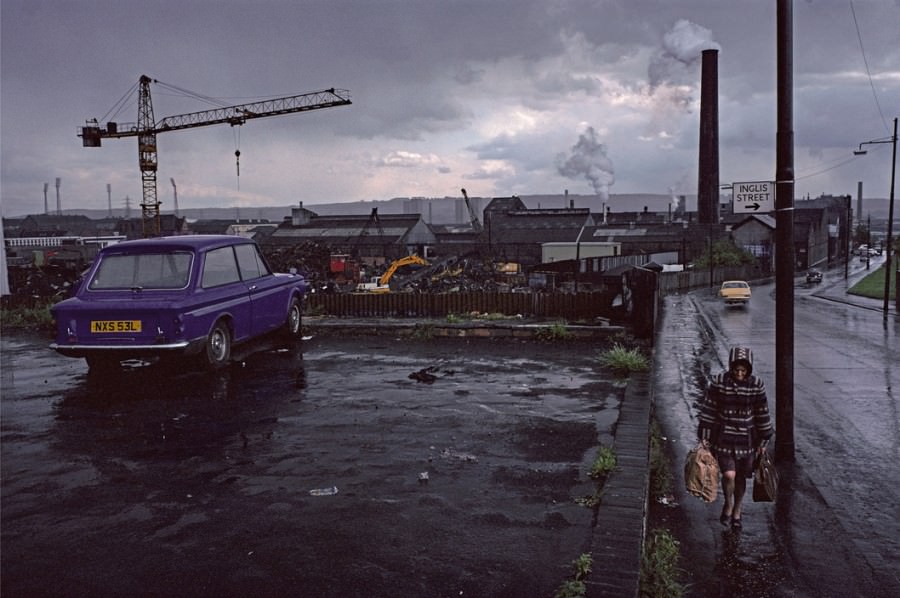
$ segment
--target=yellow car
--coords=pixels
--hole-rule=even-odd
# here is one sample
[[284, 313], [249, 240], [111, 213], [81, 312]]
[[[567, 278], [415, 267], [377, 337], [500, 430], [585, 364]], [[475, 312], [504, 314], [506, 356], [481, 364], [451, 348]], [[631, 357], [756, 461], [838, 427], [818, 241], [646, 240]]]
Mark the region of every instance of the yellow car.
[[728, 306], [734, 305], [743, 306], [747, 304], [751, 296], [751, 290], [749, 285], [746, 281], [732, 280], [723, 282], [718, 293], [720, 298], [724, 300], [725, 304]]

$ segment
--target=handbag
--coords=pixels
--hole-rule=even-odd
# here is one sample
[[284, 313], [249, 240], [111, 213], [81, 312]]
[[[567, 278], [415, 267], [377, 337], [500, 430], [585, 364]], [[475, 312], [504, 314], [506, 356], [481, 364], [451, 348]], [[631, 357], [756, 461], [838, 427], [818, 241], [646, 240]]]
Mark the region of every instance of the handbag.
[[712, 452], [701, 443], [688, 452], [684, 466], [684, 473], [686, 492], [700, 498], [705, 502], [712, 502], [717, 498], [718, 488], [719, 469], [717, 461]]
[[767, 451], [764, 450], [759, 456], [754, 468], [752, 497], [754, 502], [773, 502], [777, 496], [778, 480], [778, 474], [774, 464], [771, 460]]

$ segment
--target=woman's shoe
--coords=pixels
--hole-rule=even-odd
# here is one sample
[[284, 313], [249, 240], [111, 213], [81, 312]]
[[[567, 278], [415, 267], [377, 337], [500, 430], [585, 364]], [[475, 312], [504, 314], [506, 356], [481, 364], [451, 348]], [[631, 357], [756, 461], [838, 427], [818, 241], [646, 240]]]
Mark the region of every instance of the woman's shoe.
[[720, 517], [720, 522], [722, 525], [727, 527], [732, 520], [731, 515], [726, 513], [726, 507], [723, 507]]
[[732, 530], [739, 531], [742, 529], [742, 522], [741, 518], [733, 518], [732, 516], [731, 521], [731, 526]]

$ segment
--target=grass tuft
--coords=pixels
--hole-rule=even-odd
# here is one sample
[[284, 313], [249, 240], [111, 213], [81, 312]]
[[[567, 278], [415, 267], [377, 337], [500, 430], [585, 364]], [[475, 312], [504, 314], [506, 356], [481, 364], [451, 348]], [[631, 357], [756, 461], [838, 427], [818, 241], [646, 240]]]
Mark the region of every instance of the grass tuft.
[[635, 372], [642, 372], [650, 370], [650, 363], [648, 358], [637, 348], [628, 349], [619, 343], [615, 343], [612, 348], [600, 353], [598, 357], [602, 365], [611, 369], [619, 376], [626, 377]]
[[678, 543], [667, 529], [654, 529], [649, 535], [648, 539], [645, 543], [642, 558], [640, 576], [640, 595], [662, 598], [679, 598], [685, 594], [685, 587], [678, 580], [678, 561], [680, 557]]
[[573, 337], [573, 333], [569, 330], [564, 322], [558, 322], [546, 327], [542, 327], [535, 332], [535, 336], [538, 340], [547, 341], [552, 341], [567, 340]]
[[53, 331], [55, 327], [55, 323], [50, 310], [52, 302], [38, 304], [33, 307], [26, 307], [4, 308], [0, 314], [0, 320], [3, 328], [12, 329], [24, 329], [42, 331]]
[[572, 578], [563, 582], [554, 594], [554, 598], [580, 598], [585, 596], [587, 588], [584, 581], [591, 572], [593, 561], [592, 555], [588, 553], [584, 553], [572, 562]]

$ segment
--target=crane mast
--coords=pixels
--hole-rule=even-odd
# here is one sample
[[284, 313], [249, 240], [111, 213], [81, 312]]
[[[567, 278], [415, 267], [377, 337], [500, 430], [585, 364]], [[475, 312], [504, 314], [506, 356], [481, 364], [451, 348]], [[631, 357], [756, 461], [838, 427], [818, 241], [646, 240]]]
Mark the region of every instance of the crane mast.
[[481, 224], [473, 207], [471, 204], [465, 188], [462, 188], [461, 191], [464, 198], [466, 207], [469, 214], [470, 222], [473, 230], [477, 233], [482, 232], [482, 228]]
[[141, 172], [143, 200], [141, 204], [143, 233], [144, 237], [160, 235], [160, 215], [157, 188], [158, 155], [157, 150], [157, 133], [220, 124], [239, 126], [251, 119], [302, 112], [351, 104], [349, 92], [333, 88], [315, 92], [166, 117], [157, 122], [154, 117], [150, 88], [151, 78], [143, 74], [139, 79], [138, 119], [136, 123], [107, 122], [104, 128], [96, 119], [88, 120], [78, 134], [82, 139], [84, 147], [100, 147], [103, 138], [138, 137], [138, 159]]
[[159, 203], [157, 193], [157, 177], [158, 161], [156, 135], [154, 126], [155, 122], [149, 86], [151, 81], [149, 77], [143, 75], [140, 80], [137, 137], [138, 135], [138, 156], [142, 182], [142, 201], [140, 205], [142, 210], [142, 232], [144, 237], [159, 235], [161, 229]]

